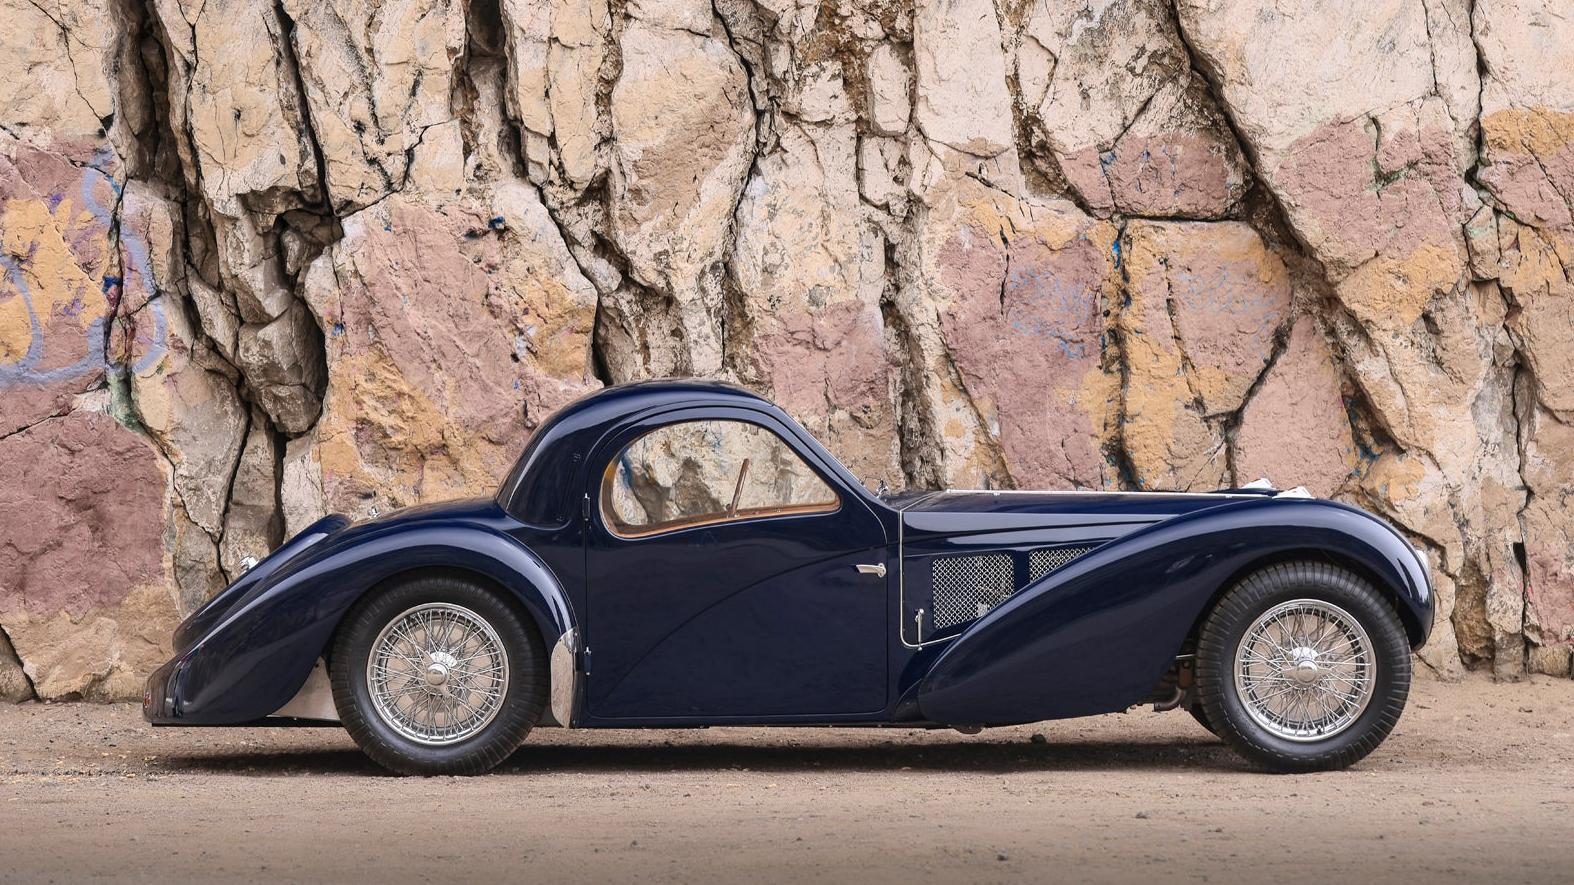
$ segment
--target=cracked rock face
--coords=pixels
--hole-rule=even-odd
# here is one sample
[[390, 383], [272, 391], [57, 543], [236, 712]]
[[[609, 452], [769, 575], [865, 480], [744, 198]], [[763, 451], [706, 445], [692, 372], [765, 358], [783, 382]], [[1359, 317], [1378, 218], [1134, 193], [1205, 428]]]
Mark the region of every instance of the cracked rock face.
[[1240, 151], [1200, 77], [1193, 73], [1181, 38], [1168, 24], [1173, 14], [1164, 0], [1118, 0], [1106, 3], [1034, 3], [1021, 32], [1016, 70], [1029, 125], [1047, 142], [1061, 173], [1082, 200], [1096, 211], [1150, 217], [1225, 218], [1244, 194], [1248, 172]]
[[0, 505], [7, 542], [0, 550], [0, 574], [6, 575], [5, 595], [0, 600], [0, 620], [39, 697], [106, 699], [139, 696], [143, 679], [166, 656], [169, 631], [178, 615], [172, 561], [164, 526], [180, 523], [179, 504], [167, 493], [169, 473], [150, 443], [106, 414], [83, 407], [0, 440]]
[[1355, 17], [1335, 0], [881, 0], [860, 4], [766, 0], [416, 0], [379, 4], [246, 0], [0, 0], [0, 510], [0, 699], [134, 697], [176, 622], [258, 556], [327, 511], [352, 514], [490, 491], [533, 430], [557, 406], [604, 383], [693, 374], [741, 383], [780, 402], [872, 485], [1203, 490], [1266, 477], [1375, 510], [1431, 554], [1442, 612], [1423, 662], [1435, 672], [1570, 673], [1574, 610], [1574, 22], [1562, 0], [1373, 0]]
[[[1129, 378], [1124, 391], [1122, 441], [1139, 486], [1150, 489], [1205, 490], [1225, 487], [1233, 477], [1227, 435], [1245, 423], [1244, 405], [1275, 355], [1277, 342], [1292, 314], [1292, 285], [1282, 260], [1246, 224], [1134, 221], [1127, 225], [1124, 240], [1128, 300], [1117, 318]], [[1293, 451], [1286, 450], [1284, 462], [1269, 464], [1255, 453], [1253, 440], [1263, 439], [1262, 427], [1278, 444], [1281, 428], [1257, 417], [1236, 444], [1241, 475], [1265, 476], [1285, 487], [1305, 480]], [[1300, 384], [1305, 366], [1275, 367], [1274, 401], [1292, 393], [1286, 387]], [[1324, 350], [1320, 406], [1331, 403], [1338, 412], [1338, 380]], [[1315, 456], [1326, 452], [1319, 439], [1295, 445]], [[1261, 396], [1252, 397], [1252, 407], [1260, 417], [1266, 407]], [[1341, 473], [1321, 493], [1338, 489]], [[1312, 332], [1301, 335], [1302, 348], [1312, 343]]]
[[14, 648], [6, 636], [0, 633], [0, 702], [16, 703], [28, 700], [34, 697], [32, 685], [25, 672], [20, 660], [16, 655]]
[[308, 459], [320, 470], [326, 510], [357, 514], [487, 491], [505, 473], [537, 422], [590, 387], [590, 340], [594, 318], [595, 291], [576, 268], [535, 191], [523, 181], [510, 181], [464, 200], [434, 206], [400, 195], [346, 220], [346, 237], [317, 259], [306, 275], [307, 300], [325, 327], [330, 382]]

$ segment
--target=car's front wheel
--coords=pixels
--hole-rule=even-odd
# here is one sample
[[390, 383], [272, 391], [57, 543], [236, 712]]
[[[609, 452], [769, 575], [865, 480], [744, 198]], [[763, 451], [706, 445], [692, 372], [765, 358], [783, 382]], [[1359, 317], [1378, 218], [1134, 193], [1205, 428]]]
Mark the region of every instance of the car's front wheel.
[[1186, 709], [1196, 722], [1209, 732], [1213, 734], [1217, 735], [1217, 729], [1209, 719], [1206, 711], [1200, 702], [1194, 702]]
[[374, 593], [353, 608], [338, 631], [331, 654], [330, 671], [335, 701], [343, 724], [363, 751], [382, 766], [405, 775], [478, 774], [495, 767], [517, 748], [540, 717], [547, 695], [545, 652], [536, 631], [515, 608], [484, 587], [450, 576], [418, 578]]
[[1197, 692], [1204, 723], [1248, 758], [1276, 771], [1296, 772], [1335, 769], [1351, 765], [1373, 751], [1393, 729], [1404, 707], [1411, 677], [1410, 647], [1403, 627], [1392, 605], [1368, 581], [1345, 569], [1323, 562], [1293, 562], [1269, 566], [1245, 578], [1225, 594], [1203, 624], [1197, 647]]

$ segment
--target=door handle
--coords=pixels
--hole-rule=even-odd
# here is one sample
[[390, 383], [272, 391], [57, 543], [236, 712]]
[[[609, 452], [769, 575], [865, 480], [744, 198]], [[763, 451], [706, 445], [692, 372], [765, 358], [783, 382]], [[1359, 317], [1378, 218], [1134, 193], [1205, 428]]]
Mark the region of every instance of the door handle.
[[875, 564], [858, 564], [854, 566], [860, 574], [871, 575], [879, 577], [885, 577], [887, 569], [884, 563], [877, 563]]

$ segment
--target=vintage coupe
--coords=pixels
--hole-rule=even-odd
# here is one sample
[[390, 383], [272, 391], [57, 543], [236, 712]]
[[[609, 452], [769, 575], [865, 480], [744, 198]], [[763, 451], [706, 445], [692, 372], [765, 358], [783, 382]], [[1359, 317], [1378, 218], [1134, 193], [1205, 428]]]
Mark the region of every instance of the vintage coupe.
[[1184, 709], [1246, 756], [1273, 770], [1302, 771], [1348, 766], [1375, 749], [1400, 717], [1411, 677], [1410, 651], [1426, 641], [1435, 611], [1426, 558], [1383, 521], [1346, 505], [1258, 487], [1189, 494], [984, 491], [872, 493], [781, 409], [739, 388], [668, 380], [608, 388], [565, 407], [539, 429], [494, 498], [421, 506], [357, 523], [333, 514], [304, 529], [193, 614], [174, 633], [175, 657], [149, 678], [143, 713], [156, 726], [342, 723], [364, 751], [390, 770], [419, 774], [485, 772], [512, 754], [535, 725], [624, 728], [807, 724], [948, 727], [963, 730], [1119, 711], [1140, 703]]

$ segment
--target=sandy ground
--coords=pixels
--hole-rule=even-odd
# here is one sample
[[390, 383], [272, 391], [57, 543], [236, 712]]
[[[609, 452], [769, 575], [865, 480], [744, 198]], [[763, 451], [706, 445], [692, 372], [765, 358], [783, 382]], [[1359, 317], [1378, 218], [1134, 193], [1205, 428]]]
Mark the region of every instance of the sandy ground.
[[404, 779], [380, 775], [339, 729], [151, 730], [133, 706], [39, 705], [0, 707], [0, 881], [164, 880], [589, 881], [915, 882], [920, 881], [1152, 881], [1330, 883], [1370, 881], [1568, 882], [1574, 879], [1574, 681], [1539, 679], [1516, 685], [1420, 683], [1397, 731], [1377, 753], [1349, 772], [1295, 777], [1255, 773], [1183, 713], [1141, 712], [965, 735], [904, 730], [794, 729], [616, 732], [541, 730], [498, 773], [477, 779]]

